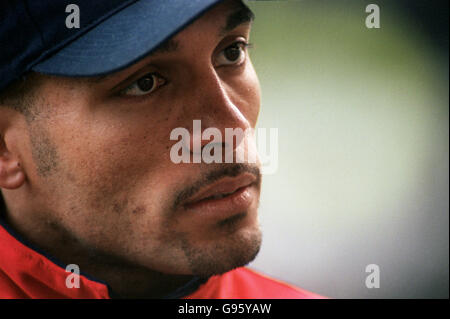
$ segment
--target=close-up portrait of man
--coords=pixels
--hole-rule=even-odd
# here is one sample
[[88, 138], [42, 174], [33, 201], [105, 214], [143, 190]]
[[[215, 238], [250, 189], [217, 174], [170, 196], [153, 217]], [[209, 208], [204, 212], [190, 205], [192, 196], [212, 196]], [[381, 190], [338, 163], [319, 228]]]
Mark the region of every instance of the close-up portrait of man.
[[[275, 0], [1, 0], [0, 13], [0, 299], [183, 299], [179, 313], [206, 313], [189, 307], [188, 299], [309, 299], [448, 298], [448, 171], [448, 1]], [[250, 309], [236, 306], [235, 311], [250, 314]]]
[[[317, 295], [271, 279], [244, 267], [257, 256], [262, 236], [258, 221], [261, 175], [259, 162], [240, 161], [234, 148], [234, 161], [221, 163], [174, 163], [169, 155], [175, 142], [169, 138], [173, 129], [179, 127], [192, 131], [194, 119], [200, 119], [203, 127], [214, 127], [225, 136], [225, 128], [255, 129], [260, 107], [260, 85], [247, 52], [254, 13], [239, 0], [151, 1], [78, 1], [80, 21], [67, 19], [66, 1], [11, 1], [2, 2], [2, 45], [1, 68], [0, 151], [0, 185], [4, 201], [1, 219], [0, 298], [109, 298], [113, 297], [164, 298], [313, 298]], [[75, 265], [81, 272], [77, 288], [67, 285], [66, 265]], [[188, 142], [192, 154], [198, 141], [201, 150], [210, 141], [193, 137]], [[80, 23], [80, 27], [66, 28], [66, 22]], [[229, 149], [224, 140], [218, 149]]]

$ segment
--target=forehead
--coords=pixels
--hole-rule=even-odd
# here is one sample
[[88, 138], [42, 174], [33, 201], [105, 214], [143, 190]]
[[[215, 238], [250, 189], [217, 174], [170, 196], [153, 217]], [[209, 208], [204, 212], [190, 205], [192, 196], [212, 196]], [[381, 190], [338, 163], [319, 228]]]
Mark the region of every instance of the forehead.
[[216, 33], [218, 37], [224, 36], [224, 35], [242, 24], [247, 24], [253, 21], [254, 15], [252, 11], [240, 1], [234, 0], [230, 0], [215, 6], [215, 7], [208, 11], [198, 18], [189, 26], [173, 37], [167, 40], [157, 47], [151, 54], [170, 52], [176, 49], [178, 40], [183, 38], [183, 37], [189, 30], [200, 26], [207, 27], [204, 31], [209, 33], [211, 32]]
[[253, 20], [254, 16], [250, 9], [246, 6], [239, 0], [230, 0], [219, 3], [215, 6], [199, 17], [193, 24], [203, 23], [209, 22], [212, 24], [220, 24], [222, 25], [219, 31], [221, 35], [222, 34], [234, 28], [240, 24], [245, 22], [249, 22]]

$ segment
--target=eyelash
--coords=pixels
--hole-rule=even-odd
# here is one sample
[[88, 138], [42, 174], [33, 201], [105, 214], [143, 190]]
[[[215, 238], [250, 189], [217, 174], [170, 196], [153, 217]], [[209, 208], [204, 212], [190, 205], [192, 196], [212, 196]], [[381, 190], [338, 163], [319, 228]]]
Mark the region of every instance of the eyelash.
[[[250, 43], [243, 41], [237, 41], [235, 42], [221, 50], [221, 53], [233, 46], [241, 46], [241, 48], [244, 54], [246, 54], [249, 48], [252, 48], [252, 43]], [[241, 66], [241, 64], [243, 63], [241, 63], [234, 65], [235, 64], [226, 65], [224, 66], [237, 67]], [[247, 60], [245, 59], [243, 62], [244, 62]]]
[[240, 40], [238, 41], [236, 41], [224, 48], [222, 51], [226, 50], [228, 48], [233, 46], [237, 44], [241, 44], [245, 49], [248, 48], [252, 48], [253, 44], [251, 43]]
[[[166, 79], [156, 72], [150, 72], [139, 78], [125, 88], [119, 91], [118, 95], [125, 98], [131, 98], [135, 99], [144, 98], [148, 97], [152, 92], [140, 95], [127, 95], [127, 94], [139, 80], [149, 75], [154, 75], [159, 78], [163, 79], [164, 83], [154, 90], [155, 91], [164, 86], [168, 83], [167, 79]], [[244, 53], [247, 53], [248, 49], [253, 47], [253, 44], [240, 40], [241, 41], [236, 41], [226, 47], [220, 51], [222, 54], [225, 50], [229, 48], [237, 45], [241, 47]], [[219, 67], [239, 67], [247, 60], [245, 59], [242, 63], [236, 64], [224, 65]]]
[[138, 82], [140, 80], [151, 75], [152, 75], [158, 78], [158, 80], [162, 80], [163, 82], [156, 90], [166, 85], [168, 82], [166, 79], [157, 72], [149, 72], [144, 75], [136, 80], [125, 88], [119, 91], [118, 95], [127, 98], [140, 98], [148, 96], [151, 92], [145, 94], [132, 96], [134, 95], [127, 95], [127, 94]]

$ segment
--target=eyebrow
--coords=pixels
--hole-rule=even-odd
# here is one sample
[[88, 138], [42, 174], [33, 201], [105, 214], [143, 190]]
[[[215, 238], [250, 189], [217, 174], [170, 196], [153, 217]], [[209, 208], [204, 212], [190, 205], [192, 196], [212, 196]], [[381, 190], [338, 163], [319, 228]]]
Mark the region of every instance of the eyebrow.
[[[228, 15], [225, 26], [221, 28], [220, 33], [218, 33], [222, 36], [231, 31], [240, 25], [252, 22], [255, 18], [254, 13], [246, 6], [242, 3], [239, 3], [239, 8]], [[174, 52], [179, 48], [179, 43], [171, 38], [165, 41], [149, 54], [148, 57], [154, 55], [164, 53], [169, 53]]]
[[168, 53], [177, 51], [177, 50], [179, 46], [179, 42], [171, 38], [163, 42], [154, 49], [148, 56], [150, 56], [163, 53]]
[[[240, 2], [239, 4], [239, 8], [228, 15], [225, 26], [220, 29], [219, 35], [222, 36], [231, 31], [240, 25], [252, 22], [255, 18], [254, 14], [247, 6]], [[179, 47], [179, 42], [173, 39], [174, 38], [170, 38], [159, 45], [145, 57], [148, 58], [159, 54], [166, 53], [176, 52]], [[116, 73], [116, 72], [104, 75], [91, 78], [93, 82], [97, 83], [109, 78], [113, 77]]]
[[227, 18], [225, 27], [221, 28], [220, 35], [223, 35], [231, 31], [240, 25], [252, 22], [255, 18], [255, 14], [245, 5], [243, 3], [239, 3], [239, 9], [232, 12]]

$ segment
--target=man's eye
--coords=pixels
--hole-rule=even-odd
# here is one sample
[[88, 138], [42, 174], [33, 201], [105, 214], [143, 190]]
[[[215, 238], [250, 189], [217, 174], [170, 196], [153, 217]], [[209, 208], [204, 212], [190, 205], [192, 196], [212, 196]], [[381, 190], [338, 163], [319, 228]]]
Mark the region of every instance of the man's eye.
[[140, 78], [129, 86], [120, 92], [123, 95], [140, 96], [152, 93], [154, 91], [160, 87], [165, 84], [165, 80], [159, 74], [155, 73], [150, 73]]
[[236, 65], [240, 65], [245, 61], [246, 57], [246, 48], [250, 45], [244, 42], [236, 42], [229, 46], [219, 53], [218, 57], [217, 57], [215, 65], [217, 66]]

